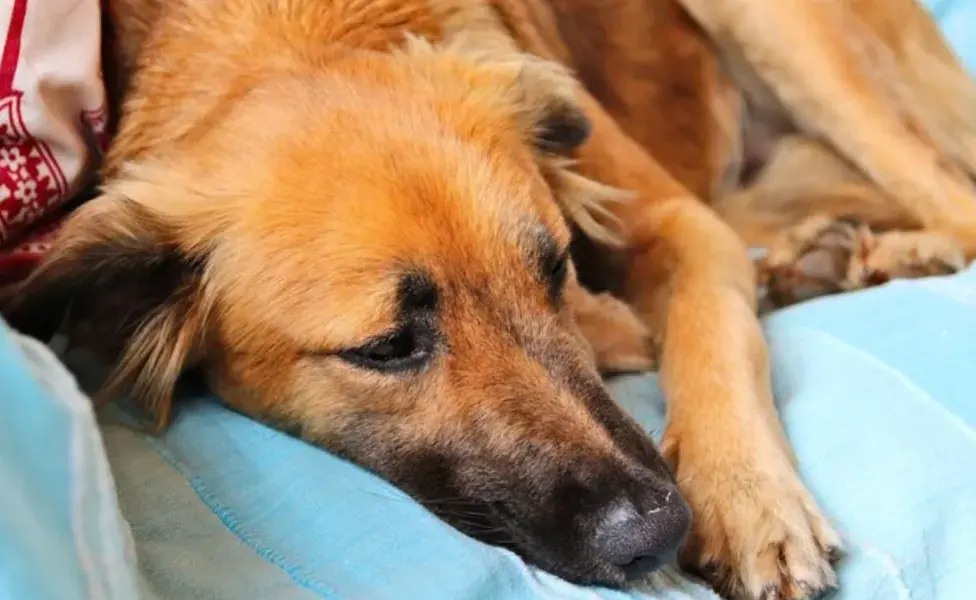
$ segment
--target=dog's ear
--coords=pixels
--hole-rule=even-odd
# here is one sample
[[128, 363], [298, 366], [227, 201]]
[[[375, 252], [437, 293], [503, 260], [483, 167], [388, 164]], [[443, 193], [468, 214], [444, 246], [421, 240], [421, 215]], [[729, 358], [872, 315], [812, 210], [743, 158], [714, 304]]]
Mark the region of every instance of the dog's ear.
[[573, 169], [574, 163], [572, 159], [575, 150], [587, 142], [591, 132], [591, 122], [579, 104], [577, 99], [582, 90], [571, 72], [557, 63], [522, 54], [518, 78], [523, 114], [532, 135], [532, 142], [537, 149], [539, 166], [565, 216], [593, 240], [610, 247], [619, 247], [623, 242], [620, 233], [620, 225], [610, 206], [631, 200], [633, 195], [582, 176]]
[[433, 45], [423, 39], [411, 36], [407, 40], [406, 50], [408, 54], [451, 60], [460, 60], [471, 65], [487, 79], [471, 78], [477, 82], [479, 100], [490, 97], [492, 91], [505, 109], [514, 115], [534, 146], [542, 152], [566, 156], [589, 139], [591, 124], [576, 99], [580, 90], [579, 84], [571, 71], [560, 64], [517, 50], [507, 35], [497, 36], [474, 35], [466, 32], [455, 35], [443, 44]]
[[584, 177], [573, 170], [572, 158], [575, 150], [588, 141], [591, 131], [591, 122], [578, 102], [582, 89], [570, 70], [558, 63], [519, 51], [508, 35], [478, 35], [458, 34], [437, 47], [420, 38], [408, 37], [406, 54], [415, 57], [426, 57], [460, 66], [456, 71], [472, 83], [471, 88], [458, 87], [456, 79], [439, 91], [442, 95], [463, 94], [468, 101], [487, 104], [514, 121], [528, 143], [536, 150], [535, 158], [565, 216], [591, 238], [607, 246], [619, 246], [624, 242], [619, 234], [620, 226], [609, 205], [629, 200], [632, 195]]
[[51, 252], [25, 281], [5, 290], [0, 300], [0, 311], [15, 329], [43, 339], [51, 337], [62, 323], [82, 322], [97, 334], [96, 345], [118, 346], [122, 353], [102, 393], [107, 397], [131, 391], [160, 427], [167, 421], [174, 387], [184, 367], [200, 350], [207, 310], [202, 301], [201, 276], [203, 260], [182, 253], [173, 230], [143, 205], [108, 191], [83, 205], [68, 219]]
[[571, 97], [565, 97], [558, 93], [550, 93], [536, 100], [539, 104], [537, 111], [537, 123], [534, 129], [535, 137], [535, 143], [540, 150], [561, 155], [569, 155], [588, 140], [591, 132], [591, 123], [583, 111]]
[[517, 73], [516, 93], [519, 97], [517, 103], [535, 146], [544, 153], [568, 156], [588, 140], [591, 132], [591, 122], [577, 101], [577, 95], [580, 91], [578, 82], [570, 71], [557, 63], [522, 53], [512, 57], [507, 65]]

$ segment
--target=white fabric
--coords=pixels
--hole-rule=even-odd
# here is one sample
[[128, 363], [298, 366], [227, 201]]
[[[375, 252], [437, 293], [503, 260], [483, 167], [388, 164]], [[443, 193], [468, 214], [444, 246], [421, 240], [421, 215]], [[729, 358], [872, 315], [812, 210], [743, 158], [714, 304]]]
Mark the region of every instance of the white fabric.
[[100, 60], [100, 0], [1, 0], [0, 5], [0, 39], [4, 40], [0, 57], [0, 246], [13, 241], [28, 228], [48, 216], [83, 183], [93, 159], [95, 144], [103, 142], [107, 112]]

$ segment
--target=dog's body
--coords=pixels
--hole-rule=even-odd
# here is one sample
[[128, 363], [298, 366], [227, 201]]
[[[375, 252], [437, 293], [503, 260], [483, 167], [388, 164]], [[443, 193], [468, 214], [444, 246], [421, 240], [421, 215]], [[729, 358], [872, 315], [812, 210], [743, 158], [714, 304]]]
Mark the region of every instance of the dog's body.
[[[976, 175], [976, 126], [968, 112], [973, 86], [913, 0], [709, 0], [409, 0], [113, 0], [108, 6], [119, 70], [111, 74], [125, 108], [104, 167], [104, 193], [73, 216], [55, 252], [19, 291], [5, 313], [18, 325], [67, 308], [95, 322], [124, 323], [123, 360], [110, 389], [129, 387], [165, 422], [176, 376], [189, 365], [201, 365], [227, 403], [253, 416], [283, 425], [386, 476], [471, 535], [511, 546], [528, 559], [574, 580], [614, 583], [661, 560], [683, 540], [689, 517], [658, 454], [605, 394], [593, 363], [605, 371], [643, 369], [658, 361], [670, 411], [663, 449], [695, 517], [684, 555], [728, 595], [746, 598], [802, 598], [834, 585], [830, 559], [839, 542], [798, 477], [772, 401], [765, 345], [756, 318], [756, 284], [745, 244], [781, 246], [777, 260], [789, 268], [843, 216], [876, 227], [916, 230], [882, 234], [840, 270], [860, 282], [879, 269], [895, 275], [906, 262], [956, 262], [975, 253], [976, 207], [965, 175]], [[585, 292], [566, 258], [569, 222], [584, 232], [573, 257], [586, 280], [615, 296]], [[112, 295], [138, 299], [124, 319], [98, 302]], [[559, 68], [524, 53], [573, 69], [585, 85], [578, 88]], [[637, 194], [624, 201], [605, 185]], [[566, 169], [569, 155], [586, 179]]]
[[[976, 172], [976, 125], [971, 108], [976, 102], [976, 86], [949, 50], [929, 16], [914, 0], [780, 3], [773, 10], [757, 3], [672, 1], [608, 2], [554, 1], [548, 19], [557, 24], [560, 46], [553, 56], [572, 65], [592, 95], [632, 139], [689, 192], [712, 206], [748, 245], [770, 249], [762, 274], [774, 287], [779, 305], [829, 292], [864, 287], [887, 279], [953, 271], [974, 257], [973, 193], [969, 180]], [[851, 221], [882, 231], [877, 236]], [[803, 281], [803, 275], [818, 276], [815, 281]]]

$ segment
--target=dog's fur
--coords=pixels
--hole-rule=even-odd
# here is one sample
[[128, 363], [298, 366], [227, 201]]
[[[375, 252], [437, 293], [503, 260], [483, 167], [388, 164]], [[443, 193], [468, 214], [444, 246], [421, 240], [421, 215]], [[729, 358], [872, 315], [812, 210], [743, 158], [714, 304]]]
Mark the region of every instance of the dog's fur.
[[[695, 517], [682, 557], [729, 597], [804, 598], [835, 585], [830, 559], [840, 542], [799, 479], [773, 405], [765, 345], [756, 318], [756, 283], [746, 244], [772, 247], [767, 269], [781, 280], [800, 269], [811, 246], [843, 251], [825, 289], [857, 287], [884, 277], [956, 267], [976, 253], [976, 206], [968, 178], [976, 175], [975, 89], [915, 0], [309, 0], [113, 0], [107, 3], [117, 69], [107, 72], [123, 111], [103, 172], [104, 192], [72, 217], [54, 253], [7, 302], [6, 316], [23, 328], [60, 314], [113, 330], [88, 335], [104, 343], [123, 333], [122, 359], [108, 390], [130, 389], [165, 424], [178, 374], [198, 364], [229, 405], [348, 456], [404, 487], [445, 518], [476, 537], [511, 546], [530, 560], [574, 580], [622, 583], [624, 572], [587, 554], [597, 511], [622, 494], [637, 504], [667, 507], [675, 546], [683, 536], [683, 504], [672, 501], [669, 471], [640, 431], [607, 397], [594, 364], [604, 371], [645, 369], [659, 363], [670, 412], [662, 450]], [[577, 283], [576, 267], [561, 260], [573, 230], [574, 262], [593, 294]], [[581, 88], [557, 64], [580, 75]]]

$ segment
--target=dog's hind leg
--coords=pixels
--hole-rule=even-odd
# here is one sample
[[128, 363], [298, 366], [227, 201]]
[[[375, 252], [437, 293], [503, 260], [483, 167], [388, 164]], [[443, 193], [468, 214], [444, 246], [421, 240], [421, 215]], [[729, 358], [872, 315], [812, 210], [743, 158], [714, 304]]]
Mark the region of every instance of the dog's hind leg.
[[765, 157], [761, 170], [742, 188], [712, 200], [712, 206], [750, 247], [772, 247], [788, 231], [812, 217], [832, 219], [851, 219], [863, 222], [876, 229], [916, 229], [922, 224], [867, 180], [826, 145], [814, 139], [795, 135], [787, 135], [777, 139]]
[[879, 73], [871, 70], [889, 51], [851, 7], [851, 2], [829, 2], [806, 0], [679, 0], [719, 46], [732, 72], [752, 101], [764, 104], [761, 108], [786, 114], [801, 132], [824, 141], [879, 187], [900, 210], [913, 216], [924, 228], [976, 230], [976, 195], [968, 179], [956, 168], [947, 164], [940, 150], [917, 134], [917, 123], [897, 95], [897, 70]]
[[766, 290], [769, 307], [778, 307], [827, 294], [858, 289], [895, 279], [953, 272], [965, 266], [964, 247], [952, 234], [917, 229], [920, 224], [822, 143], [808, 138], [787, 135], [777, 142], [763, 169], [746, 188], [714, 201], [716, 210], [750, 246], [766, 248], [767, 253], [760, 261], [760, 280]]
[[848, 0], [852, 14], [869, 32], [862, 29], [866, 35], [873, 34], [888, 50], [889, 64], [877, 65], [881, 70], [890, 72], [887, 81], [902, 84], [892, 91], [913, 123], [915, 129], [971, 178], [976, 178], [976, 83], [948, 45], [940, 29], [924, 6], [916, 0]]

